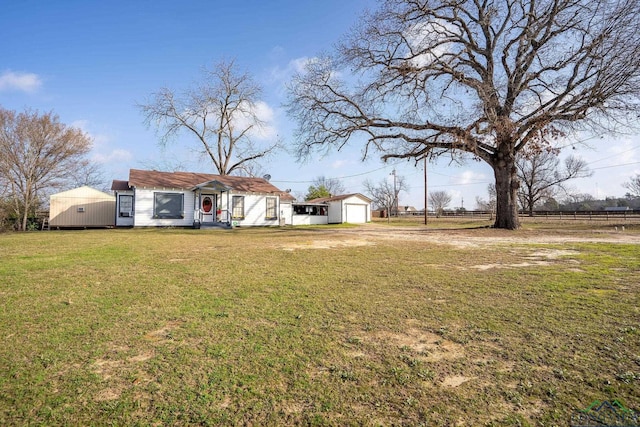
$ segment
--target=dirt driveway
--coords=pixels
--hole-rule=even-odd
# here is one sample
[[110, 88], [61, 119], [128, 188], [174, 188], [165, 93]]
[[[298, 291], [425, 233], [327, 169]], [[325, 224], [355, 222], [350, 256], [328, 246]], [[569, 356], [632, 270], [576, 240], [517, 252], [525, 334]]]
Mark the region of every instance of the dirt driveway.
[[345, 244], [344, 239], [348, 239], [351, 245], [357, 244], [361, 245], [372, 244], [376, 241], [392, 240], [419, 241], [453, 246], [462, 248], [483, 247], [494, 245], [525, 243], [558, 244], [577, 242], [590, 242], [640, 244], [640, 230], [636, 227], [632, 229], [610, 226], [595, 228], [591, 230], [564, 228], [559, 226], [541, 230], [526, 229], [514, 231], [486, 228], [464, 229], [440, 229], [399, 226], [389, 226], [377, 223], [371, 223], [352, 228], [338, 229], [315, 229], [313, 233], [318, 233], [316, 245], [336, 246], [327, 241], [335, 238]]

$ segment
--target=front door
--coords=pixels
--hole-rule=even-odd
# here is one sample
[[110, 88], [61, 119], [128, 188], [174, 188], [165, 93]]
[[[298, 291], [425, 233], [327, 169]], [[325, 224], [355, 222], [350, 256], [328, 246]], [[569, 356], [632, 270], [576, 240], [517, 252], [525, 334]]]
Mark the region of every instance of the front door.
[[210, 194], [203, 194], [201, 197], [201, 201], [202, 223], [214, 223], [215, 207], [215, 196]]

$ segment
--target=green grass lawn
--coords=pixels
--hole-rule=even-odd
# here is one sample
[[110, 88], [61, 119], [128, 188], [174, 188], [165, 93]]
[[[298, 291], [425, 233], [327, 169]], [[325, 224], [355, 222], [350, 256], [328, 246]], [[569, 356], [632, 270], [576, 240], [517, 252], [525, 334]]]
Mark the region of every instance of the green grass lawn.
[[640, 245], [629, 243], [581, 242], [542, 245], [513, 231], [514, 241], [476, 246], [455, 246], [412, 239], [367, 239], [350, 228], [328, 230], [313, 228], [209, 230], [104, 230], [0, 234], [0, 425], [492, 425], [568, 425], [571, 412], [588, 407], [594, 400], [618, 400], [628, 407], [640, 410]]

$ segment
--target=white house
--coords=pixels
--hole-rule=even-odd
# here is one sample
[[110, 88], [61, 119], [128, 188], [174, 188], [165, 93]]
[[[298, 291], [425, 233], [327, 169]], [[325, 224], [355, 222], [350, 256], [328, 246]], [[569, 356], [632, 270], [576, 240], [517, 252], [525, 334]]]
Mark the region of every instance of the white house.
[[293, 199], [289, 194], [281, 191], [264, 179], [234, 176], [184, 172], [165, 172], [131, 169], [128, 181], [113, 180], [112, 188], [116, 196], [116, 226], [170, 226], [185, 227], [213, 225], [242, 226], [267, 226], [284, 224], [281, 205], [290, 204]]
[[345, 223], [359, 224], [371, 222], [371, 199], [359, 193], [349, 194], [314, 199], [306, 202], [310, 204], [326, 205], [328, 207], [327, 214], [327, 220], [328, 224]]

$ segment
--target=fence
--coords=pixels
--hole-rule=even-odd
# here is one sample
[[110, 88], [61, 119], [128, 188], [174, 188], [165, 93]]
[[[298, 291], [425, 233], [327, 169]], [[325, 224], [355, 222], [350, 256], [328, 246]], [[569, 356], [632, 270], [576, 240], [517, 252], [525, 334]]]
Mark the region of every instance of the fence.
[[[522, 211], [519, 214], [520, 218], [548, 219], [553, 220], [575, 220], [598, 221], [640, 221], [640, 209], [635, 210], [613, 211], [607, 211], [603, 210], [597, 211], [535, 211], [532, 218], [528, 212]], [[444, 218], [490, 219], [496, 215], [490, 211], [468, 210], [464, 211], [444, 211], [439, 216]], [[399, 217], [417, 216], [424, 217], [424, 211], [418, 211], [407, 213], [401, 213]], [[439, 215], [434, 212], [428, 212], [429, 218], [436, 217]], [[376, 217], [379, 215], [372, 215]]]

